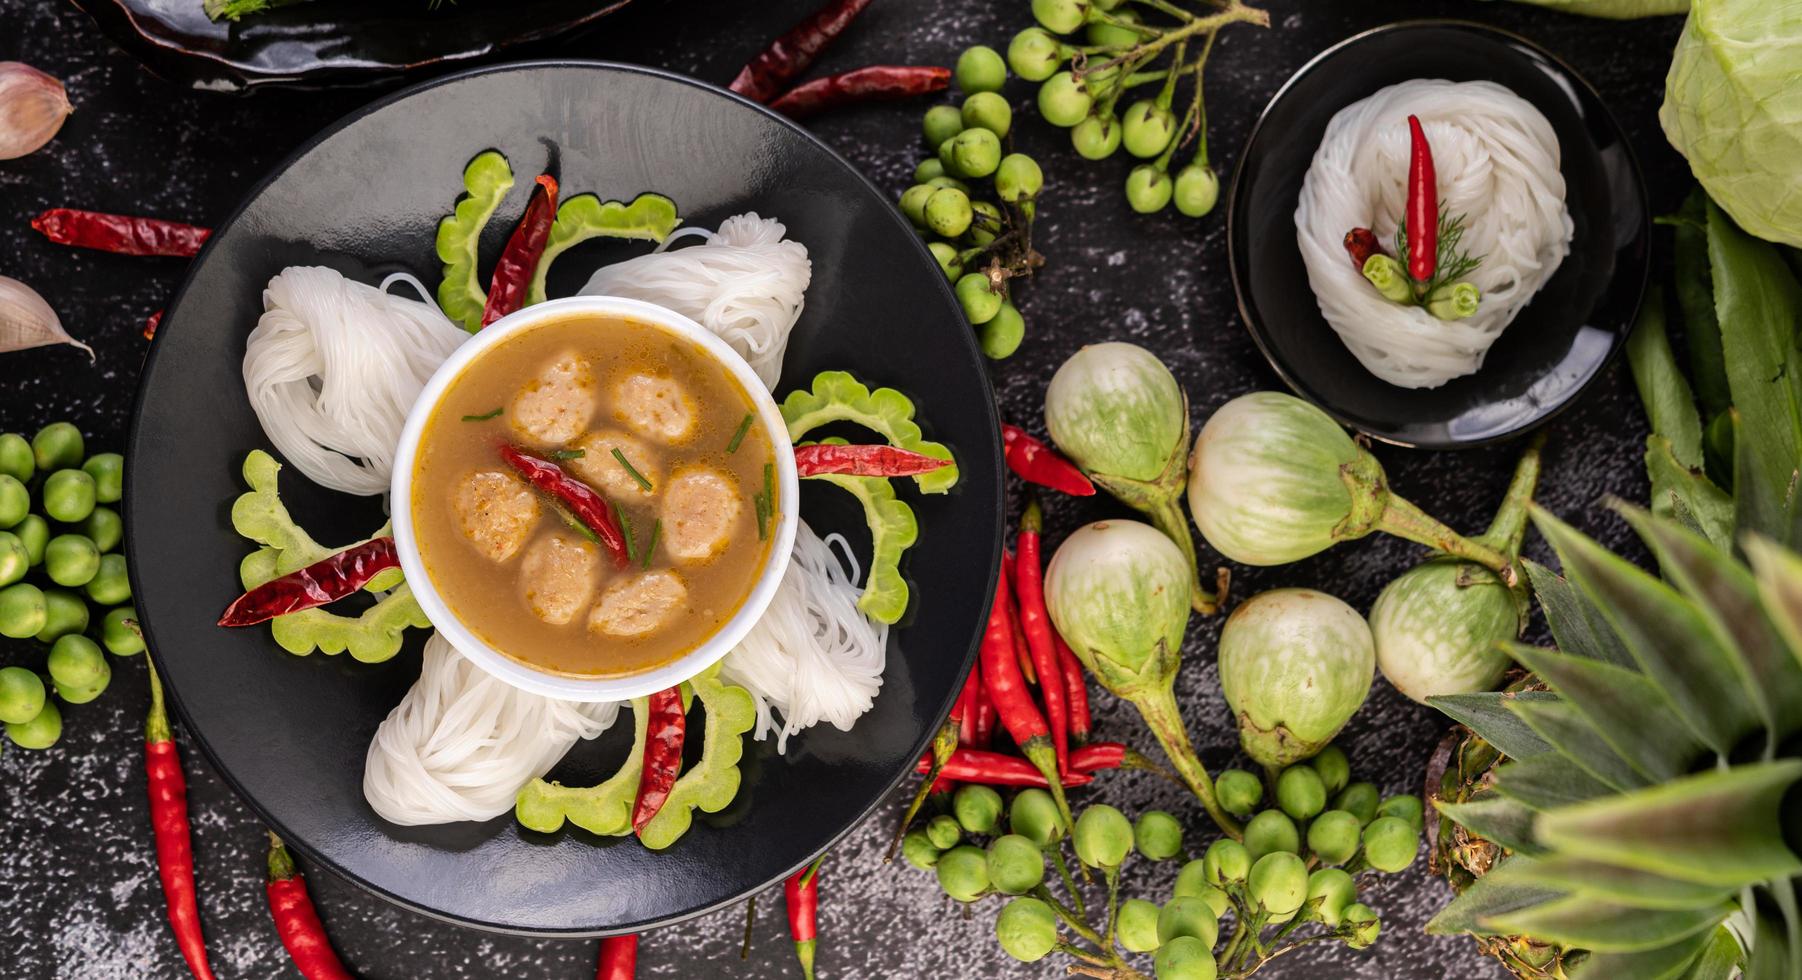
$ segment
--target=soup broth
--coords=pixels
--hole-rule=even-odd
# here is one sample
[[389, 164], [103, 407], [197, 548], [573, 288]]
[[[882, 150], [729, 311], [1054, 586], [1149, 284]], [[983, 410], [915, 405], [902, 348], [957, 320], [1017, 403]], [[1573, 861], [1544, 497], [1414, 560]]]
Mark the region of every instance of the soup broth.
[[[545, 322], [522, 331], [473, 360], [452, 382], [426, 422], [417, 455], [410, 506], [421, 559], [439, 594], [468, 628], [497, 651], [537, 669], [576, 676], [614, 676], [639, 672], [673, 661], [702, 643], [735, 615], [764, 567], [773, 530], [758, 520], [758, 496], [769, 493], [767, 513], [775, 513], [772, 446], [745, 391], [723, 365], [697, 345], [653, 325], [624, 318], [584, 314]], [[551, 498], [532, 488], [504, 462], [498, 449], [506, 443], [553, 462], [598, 492], [615, 508], [634, 557], [624, 569]]]

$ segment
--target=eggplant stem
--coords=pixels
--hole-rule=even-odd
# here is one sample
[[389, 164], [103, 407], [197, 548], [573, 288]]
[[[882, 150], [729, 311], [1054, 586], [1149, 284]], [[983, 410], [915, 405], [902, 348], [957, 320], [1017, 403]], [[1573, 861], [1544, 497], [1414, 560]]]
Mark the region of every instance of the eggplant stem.
[[1243, 827], [1219, 805], [1212, 781], [1205, 767], [1194, 751], [1170, 687], [1165, 686], [1130, 699], [1185, 783], [1223, 832], [1236, 841], [1243, 838]]
[[1489, 528], [1479, 541], [1506, 553], [1511, 557], [1518, 558], [1527, 525], [1529, 506], [1532, 502], [1541, 469], [1541, 455], [1546, 439], [1543, 431], [1536, 434], [1521, 455], [1502, 503], [1499, 507]]
[[1508, 587], [1513, 588], [1519, 580], [1514, 560], [1505, 553], [1488, 544], [1462, 536], [1409, 501], [1391, 492], [1374, 528], [1434, 549], [1440, 552], [1480, 564], [1496, 573]]

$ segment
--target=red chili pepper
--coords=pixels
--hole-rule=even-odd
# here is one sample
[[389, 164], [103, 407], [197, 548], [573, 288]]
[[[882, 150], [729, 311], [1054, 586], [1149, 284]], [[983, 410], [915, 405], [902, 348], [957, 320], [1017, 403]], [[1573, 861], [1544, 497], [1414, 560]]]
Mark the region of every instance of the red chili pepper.
[[593, 533], [612, 556], [617, 567], [625, 568], [630, 560], [623, 533], [606, 501], [597, 491], [568, 473], [556, 463], [530, 454], [512, 445], [503, 443], [498, 447], [503, 460], [536, 488], [554, 498], [565, 506]]
[[992, 601], [990, 614], [981, 645], [981, 661], [984, 684], [1002, 723], [1022, 753], [1045, 776], [1066, 826], [1075, 826], [1058, 778], [1058, 764], [1046, 721], [1033, 702], [1014, 655], [1009, 610], [1011, 602], [1007, 587], [1006, 576], [1002, 576]]
[[680, 685], [650, 695], [647, 738], [642, 774], [632, 816], [632, 825], [635, 833], [641, 833], [646, 825], [663, 807], [680, 773], [686, 729], [686, 719]]
[[977, 706], [981, 682], [979, 665], [974, 663], [952, 711], [952, 718], [959, 723], [959, 744], [973, 744], [976, 733]]
[[601, 940], [596, 980], [635, 980], [639, 936], [634, 934], [608, 937]]
[[1069, 770], [1069, 727], [1066, 683], [1043, 596], [1042, 568], [1040, 554], [1041, 510], [1036, 500], [1030, 500], [1025, 508], [1016, 541], [1016, 588], [1021, 626], [1039, 681], [1040, 694], [1044, 704], [1060, 773], [1067, 774]]
[[1032, 437], [1019, 427], [1003, 423], [1002, 428], [1005, 460], [1010, 470], [1025, 481], [1076, 496], [1091, 496], [1095, 494], [1094, 486], [1079, 468], [1042, 442]]
[[157, 310], [147, 317], [142, 329], [142, 334], [145, 340], [153, 339], [160, 325], [164, 312], [163, 310]]
[[558, 190], [557, 181], [547, 173], [538, 177], [524, 213], [503, 251], [494, 270], [481, 323], [485, 326], [504, 316], [522, 308], [530, 282], [543, 255], [556, 214]]
[[820, 868], [824, 858], [823, 853], [813, 863], [790, 876], [785, 883], [786, 909], [797, 958], [802, 968], [805, 980], [813, 980], [817, 937], [818, 882]]
[[1085, 672], [1081, 663], [1061, 636], [1053, 631], [1053, 637], [1063, 669], [1069, 718], [1069, 736], [1073, 746], [1084, 746], [1088, 741], [1092, 728], [1090, 705]]
[[1386, 254], [1372, 229], [1357, 227], [1347, 232], [1343, 240], [1343, 244], [1355, 269], [1362, 271], [1367, 262], [1375, 254]]
[[211, 233], [211, 229], [175, 221], [65, 208], [52, 208], [31, 219], [31, 227], [41, 233], [53, 243], [129, 255], [188, 257], [196, 255]]
[[1096, 742], [1081, 747], [1073, 751], [1071, 765], [1074, 771], [1086, 773], [1119, 768], [1125, 764], [1131, 751], [1122, 743], [1114, 742]]
[[931, 472], [951, 465], [951, 461], [883, 444], [864, 445], [814, 444], [795, 448], [794, 455], [798, 476], [839, 475], [890, 477], [912, 476]]
[[871, 0], [831, 0], [778, 38], [748, 63], [728, 86], [729, 90], [761, 103], [768, 103], [791, 81], [807, 69], [817, 57], [868, 5]]
[[992, 745], [996, 716], [994, 705], [985, 688], [978, 691], [976, 732], [974, 746], [985, 749]]
[[941, 91], [949, 86], [950, 70], [940, 66], [870, 66], [812, 80], [797, 86], [770, 103], [771, 109], [797, 119], [842, 106], [874, 101], [896, 100]]
[[[970, 748], [959, 748], [942, 769], [943, 773], [960, 781], [986, 785], [1048, 787], [1047, 777], [1028, 760], [1003, 753]], [[1075, 768], [1061, 779], [1061, 786], [1072, 788], [1092, 783], [1092, 776]], [[916, 772], [923, 772], [929, 767], [929, 761], [923, 758], [916, 765]]]
[[1408, 118], [1410, 130], [1411, 148], [1405, 214], [1409, 254], [1407, 258], [1409, 275], [1418, 283], [1430, 282], [1436, 270], [1437, 255], [1438, 209], [1435, 165], [1430, 145], [1417, 116], [1411, 114]]
[[307, 980], [352, 980], [351, 975], [341, 962], [331, 945], [306, 888], [305, 882], [278, 836], [271, 832], [267, 863], [266, 895], [278, 933], [293, 962]]
[[353, 594], [381, 572], [399, 565], [394, 538], [385, 536], [359, 544], [249, 590], [231, 603], [218, 621], [218, 625], [230, 627], [248, 626], [291, 613], [328, 604]]
[[1019, 669], [1028, 684], [1037, 685], [1039, 681], [1020, 622], [1017, 606], [1013, 598], [1017, 593], [1015, 585], [1016, 566], [1013, 551], [1004, 549], [1003, 572], [1010, 597], [1007, 608], [1013, 649]]
[[215, 980], [208, 961], [199, 915], [184, 775], [165, 708], [160, 680], [152, 664], [149, 669], [151, 701], [145, 727], [145, 761], [151, 818], [160, 881], [166, 898], [167, 913], [179, 949], [196, 980]]

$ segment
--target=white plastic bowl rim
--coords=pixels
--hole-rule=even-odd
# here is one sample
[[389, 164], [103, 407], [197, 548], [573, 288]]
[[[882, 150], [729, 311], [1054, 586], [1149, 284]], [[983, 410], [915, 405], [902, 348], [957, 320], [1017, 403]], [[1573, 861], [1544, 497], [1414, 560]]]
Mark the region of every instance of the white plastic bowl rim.
[[[454, 351], [427, 382], [406, 419], [394, 466], [390, 501], [395, 541], [406, 581], [432, 624], [461, 653], [486, 672], [520, 689], [550, 697], [579, 702], [619, 701], [647, 695], [686, 681], [719, 661], [744, 638], [770, 604], [789, 565], [798, 518], [798, 482], [791, 442], [775, 399], [744, 360], [723, 341], [691, 319], [660, 306], [638, 300], [603, 296], [577, 296], [540, 303], [496, 320]], [[605, 677], [581, 677], [542, 671], [496, 651], [463, 623], [439, 594], [422, 561], [414, 532], [411, 487], [417, 450], [425, 425], [445, 392], [471, 362], [515, 334], [549, 321], [576, 315], [620, 317], [647, 323], [701, 347], [727, 368], [752, 401], [759, 426], [766, 432], [774, 449], [778, 503], [767, 561], [752, 589], [733, 617], [700, 645], [670, 663], [633, 674]]]

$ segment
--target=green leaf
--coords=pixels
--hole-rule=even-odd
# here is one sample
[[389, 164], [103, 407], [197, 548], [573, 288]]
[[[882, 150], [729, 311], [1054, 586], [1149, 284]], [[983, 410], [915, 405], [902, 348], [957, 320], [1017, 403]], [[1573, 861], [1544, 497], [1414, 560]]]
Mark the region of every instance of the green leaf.
[[1651, 509], [1657, 516], [1683, 519], [1686, 524], [1691, 524], [1712, 541], [1724, 545], [1732, 540], [1734, 522], [1734, 499], [1711, 481], [1703, 471], [1686, 467], [1676, 459], [1669, 440], [1655, 434], [1648, 437], [1645, 460], [1652, 486]]
[[1531, 858], [1509, 857], [1496, 865], [1489, 875], [1478, 879], [1437, 914], [1425, 927], [1425, 931], [1434, 935], [1458, 935], [1462, 934], [1495, 935], [1497, 931], [1484, 925], [1488, 920], [1557, 899], [1567, 894], [1559, 890], [1498, 875], [1501, 870], [1519, 862], [1531, 862]]
[[1792, 507], [1795, 495], [1795, 475], [1793, 470], [1787, 484], [1778, 489], [1759, 477], [1763, 463], [1759, 449], [1745, 438], [1743, 417], [1737, 408], [1726, 414], [1735, 434], [1734, 448], [1734, 519], [1738, 534], [1757, 533], [1781, 540], [1791, 536], [1792, 520]]
[[1534, 732], [1513, 712], [1508, 709], [1507, 702], [1515, 700], [1556, 700], [1556, 696], [1547, 692], [1524, 691], [1520, 692], [1486, 692], [1471, 694], [1430, 696], [1427, 702], [1455, 721], [1466, 726], [1510, 759], [1525, 759], [1553, 751], [1551, 745]]
[[1779, 909], [1760, 905], [1754, 914], [1753, 935], [1749, 960], [1744, 971], [1744, 980], [1794, 980], [1802, 971], [1802, 963], [1797, 962], [1798, 951]]
[[1722, 926], [1707, 936], [1707, 943], [1701, 955], [1684, 976], [1682, 980], [1732, 980], [1739, 975], [1743, 952], [1737, 939], [1729, 928]]
[[546, 300], [545, 283], [550, 265], [563, 252], [583, 242], [601, 237], [661, 242], [681, 223], [675, 203], [667, 197], [653, 193], [641, 193], [628, 204], [617, 201], [602, 201], [596, 194], [586, 193], [567, 198], [559, 207], [543, 253], [528, 288], [527, 305], [540, 303]]
[[[1802, 323], [1802, 289], [1776, 247], [1744, 232], [1712, 201], [1708, 208], [1707, 235], [1717, 314], [1721, 328], [1724, 357], [1733, 404], [1741, 419], [1735, 442], [1748, 454], [1763, 497], [1784, 501], [1802, 453], [1802, 354], [1798, 354], [1798, 330]], [[1735, 493], [1744, 496], [1746, 489], [1736, 477]]]
[[1573, 706], [1560, 699], [1552, 701], [1514, 702], [1508, 706], [1530, 727], [1565, 757], [1596, 778], [1617, 789], [1631, 789], [1647, 785], [1648, 780], [1617, 753]]
[[716, 664], [687, 682], [703, 705], [705, 717], [705, 740], [701, 758], [677, 779], [664, 805], [639, 833], [642, 844], [652, 850], [662, 850], [674, 844], [690, 828], [695, 810], [714, 814], [727, 807], [738, 794], [742, 778], [739, 766], [743, 753], [743, 735], [756, 725], [755, 701], [746, 689], [719, 681], [720, 666]]
[[1635, 908], [1673, 910], [1704, 908], [1719, 909], [1736, 898], [1737, 890], [1693, 883], [1568, 855], [1538, 857], [1531, 862], [1512, 862], [1491, 872], [1505, 878], [1577, 895], [1586, 895], [1614, 904]]
[[1497, 791], [1537, 811], [1548, 810], [1612, 794], [1615, 790], [1589, 774], [1570, 760], [1553, 751], [1529, 758], [1508, 763], [1495, 769]]
[[1541, 678], [1582, 714], [1605, 742], [1635, 770], [1656, 782], [1683, 775], [1704, 751], [1703, 746], [1682, 727], [1670, 724], [1668, 705], [1653, 684], [1641, 674], [1601, 662], [1510, 643], [1514, 658]]
[[1486, 918], [1485, 925], [1504, 933], [1529, 935], [1539, 940], [1604, 953], [1627, 953], [1648, 951], [1675, 944], [1713, 928], [1732, 910], [1730, 906], [1677, 910], [1646, 910], [1603, 902], [1584, 895], [1574, 895], [1525, 909]]
[[[781, 409], [791, 440], [799, 441], [817, 427], [839, 421], [853, 422], [884, 436], [892, 445], [938, 459], [954, 460], [949, 449], [942, 444], [924, 439], [920, 426], [914, 421], [915, 406], [904, 394], [892, 388], [869, 389], [846, 371], [826, 371], [816, 375], [810, 389], [790, 392], [782, 401]], [[945, 493], [958, 481], [958, 467], [954, 464], [913, 477], [921, 493]]]
[[1598, 953], [1581, 960], [1568, 974], [1569, 980], [1674, 980], [1683, 977], [1711, 941], [1711, 933], [1701, 932], [1671, 945], [1636, 953]]
[[[909, 586], [899, 567], [905, 552], [917, 541], [918, 525], [912, 507], [898, 498], [890, 480], [882, 477], [865, 477], [836, 474], [820, 474], [805, 478], [836, 486], [852, 494], [861, 504], [872, 539], [872, 551], [863, 592], [857, 606], [872, 618], [891, 625], [903, 617], [909, 602]], [[836, 437], [825, 442], [841, 443]]]
[[1450, 819], [1487, 840], [1500, 845], [1516, 853], [1531, 856], [1545, 851], [1533, 836], [1534, 812], [1515, 800], [1500, 796], [1489, 796], [1462, 803], [1452, 803], [1435, 800], [1435, 806]]
[[1712, 634], [1695, 605], [1661, 581], [1610, 552], [1541, 509], [1534, 508], [1534, 522], [1561, 557], [1566, 573], [1600, 610], [1649, 678], [1709, 747], [1725, 756], [1741, 738], [1762, 727], [1733, 659]]
[[1782, 816], [1783, 795], [1802, 778], [1802, 759], [1790, 759], [1699, 774], [1645, 789], [1580, 804], [1540, 815], [1535, 826], [1537, 838], [1556, 850], [1698, 883], [1736, 888], [1774, 877], [1802, 874], [1802, 859], [1785, 843]]
[[444, 265], [444, 273], [437, 292], [439, 306], [450, 319], [460, 322], [470, 333], [479, 330], [487, 298], [486, 291], [479, 279], [479, 249], [481, 234], [514, 182], [514, 176], [505, 157], [497, 151], [489, 150], [477, 155], [467, 164], [463, 174], [464, 194], [457, 202], [452, 213], [439, 221], [435, 244], [436, 255]]
[[1760, 597], [1774, 624], [1784, 637], [1798, 667], [1802, 667], [1802, 555], [1780, 547], [1766, 538], [1751, 534], [1745, 540], [1745, 549], [1755, 573]]
[[1694, 600], [1724, 650], [1734, 657], [1742, 678], [1767, 727], [1780, 737], [1802, 727], [1802, 673], [1762, 605], [1757, 583], [1750, 571], [1726, 552], [1696, 534], [1651, 518], [1645, 511], [1620, 504], [1617, 508], [1657, 555], [1664, 576]]
[[624, 836], [631, 833], [631, 815], [641, 779], [648, 732], [649, 700], [642, 697], [629, 702], [635, 721], [634, 742], [621, 768], [605, 781], [593, 787], [569, 787], [537, 777], [521, 789], [516, 799], [515, 817], [524, 827], [544, 833], [556, 832], [567, 821], [592, 833], [603, 836]]
[[[1675, 359], [1667, 335], [1663, 289], [1654, 286], [1647, 297], [1626, 347], [1630, 368], [1640, 398], [1650, 421], [1652, 433], [1669, 439], [1675, 457], [1690, 470], [1702, 467], [1702, 424], [1689, 385]], [[1654, 497], [1662, 495], [1654, 484]]]
[[1637, 671], [1638, 665], [1589, 599], [1578, 592], [1565, 578], [1530, 560], [1522, 560], [1559, 650]]
[[1711, 420], [1730, 407], [1730, 393], [1725, 366], [1720, 327], [1715, 308], [1712, 275], [1709, 263], [1706, 223], [1707, 193], [1697, 185], [1686, 198], [1673, 221], [1674, 283], [1682, 313], [1688, 364], [1697, 397], [1705, 417]]

